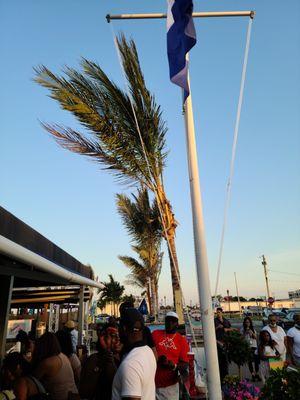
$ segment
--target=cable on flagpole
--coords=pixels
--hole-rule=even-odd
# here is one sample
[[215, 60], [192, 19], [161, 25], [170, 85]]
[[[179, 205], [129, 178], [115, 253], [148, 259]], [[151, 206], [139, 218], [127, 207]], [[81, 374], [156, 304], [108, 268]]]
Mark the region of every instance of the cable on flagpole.
[[235, 125], [231, 159], [230, 166], [230, 172], [229, 177], [227, 182], [226, 193], [226, 197], [224, 210], [223, 223], [221, 234], [221, 238], [220, 243], [218, 260], [217, 273], [214, 297], [216, 299], [219, 283], [223, 252], [224, 244], [224, 239], [228, 216], [229, 207], [230, 203], [232, 182], [234, 173], [234, 167], [236, 155], [237, 141], [238, 139], [241, 111], [243, 100], [245, 82], [247, 66], [249, 50], [250, 46], [251, 30], [252, 26], [253, 18], [249, 18], [244, 57], [242, 73], [241, 81], [238, 104]]

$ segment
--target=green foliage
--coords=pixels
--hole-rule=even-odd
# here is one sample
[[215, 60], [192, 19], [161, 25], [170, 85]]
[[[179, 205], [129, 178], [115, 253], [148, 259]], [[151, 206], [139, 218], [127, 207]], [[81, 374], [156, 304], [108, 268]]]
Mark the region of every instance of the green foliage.
[[238, 375], [227, 375], [224, 379], [223, 383], [225, 384], [223, 385], [235, 386], [233, 385], [238, 385], [240, 381], [240, 379]]
[[98, 307], [102, 308], [108, 303], [120, 303], [125, 289], [123, 285], [122, 285], [117, 281], [115, 280], [111, 274], [109, 274], [109, 281], [107, 282], [102, 282], [103, 286], [103, 288], [99, 290], [100, 294], [100, 298], [98, 302]]
[[215, 298], [220, 302], [224, 301], [224, 299], [222, 295], [221, 294], [217, 294], [219, 295], [213, 296], [211, 297], [213, 301]]
[[241, 295], [238, 299], [238, 296], [233, 296], [231, 299], [231, 301], [238, 302], [236, 301], [245, 302], [248, 300], [242, 296]]
[[173, 287], [177, 286], [175, 270], [179, 271], [175, 243], [175, 231], [177, 224], [175, 220], [171, 205], [166, 196], [163, 181], [163, 172], [167, 155], [166, 144], [166, 136], [167, 130], [160, 106], [156, 102], [154, 95], [147, 89], [134, 41], [125, 39], [124, 35], [120, 35], [117, 40], [117, 45], [121, 56], [121, 60], [128, 86], [128, 93], [114, 83], [97, 63], [82, 58], [80, 70], [66, 67], [61, 75], [55, 74], [44, 66], [36, 68], [35, 82], [47, 89], [51, 98], [58, 102], [61, 108], [71, 113], [82, 126], [82, 132], [57, 124], [44, 123], [43, 127], [60, 146], [74, 153], [88, 157], [103, 168], [113, 173], [117, 180], [124, 184], [137, 185], [152, 191], [162, 210], [161, 218], [166, 230], [165, 238], [168, 242]]
[[132, 194], [133, 200], [125, 195], [117, 194], [117, 208], [123, 223], [132, 239], [134, 243], [132, 247], [133, 251], [138, 255], [138, 260], [132, 257], [126, 256], [119, 256], [119, 259], [131, 270], [126, 283], [132, 284], [139, 287], [144, 288], [148, 285], [149, 278], [153, 281], [155, 286], [157, 286], [161, 268], [163, 255], [160, 251], [162, 236], [162, 232], [158, 208], [155, 200], [151, 205], [147, 189], [139, 189], [137, 195]]
[[233, 362], [238, 365], [239, 368], [250, 360], [252, 355], [251, 350], [249, 344], [241, 334], [240, 332], [236, 331], [231, 331], [226, 334], [224, 339], [228, 354], [228, 358], [229, 362]]
[[260, 399], [263, 400], [300, 400], [300, 369], [292, 368], [287, 368], [272, 370], [269, 377], [266, 382], [262, 389]]
[[140, 245], [149, 242], [149, 241], [160, 244], [162, 237], [162, 226], [161, 226], [159, 210], [155, 200], [151, 205], [148, 192], [146, 189], [139, 189], [136, 195], [132, 194], [132, 200], [127, 196], [123, 194], [117, 194], [117, 208], [126, 229], [134, 242]]
[[[59, 145], [75, 153], [87, 156], [114, 173], [116, 177], [125, 183], [142, 183], [153, 190], [153, 181], [159, 181], [164, 165], [166, 156], [165, 143], [166, 128], [165, 123], [162, 119], [160, 106], [156, 104], [154, 96], [148, 91], [140, 66], [135, 43], [131, 40], [127, 42], [124, 36], [120, 35], [117, 41], [125, 74], [132, 100], [132, 104], [129, 95], [118, 87], [95, 62], [82, 59], [80, 71], [66, 66], [63, 76], [56, 75], [44, 66], [35, 69], [36, 74], [35, 81], [50, 91], [50, 96], [60, 104], [61, 108], [72, 113], [85, 129], [85, 133], [78, 132], [71, 128], [53, 124], [43, 124], [44, 128], [52, 135]], [[149, 157], [150, 170], [145, 160], [144, 149]], [[139, 128], [136, 123], [132, 108], [134, 108]]]
[[122, 298], [122, 302], [129, 302], [133, 304], [135, 303], [135, 297], [131, 294], [129, 295], [124, 295]]

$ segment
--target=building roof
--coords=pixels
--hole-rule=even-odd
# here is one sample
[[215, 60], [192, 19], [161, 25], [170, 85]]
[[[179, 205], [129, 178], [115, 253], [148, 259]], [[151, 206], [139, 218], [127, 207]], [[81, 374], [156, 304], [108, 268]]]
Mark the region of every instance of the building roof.
[[[50, 284], [59, 285], [69, 284], [76, 281], [79, 285], [82, 278], [83, 284], [93, 283], [93, 273], [92, 268], [83, 264], [72, 256], [28, 225], [0, 206], [0, 274], [5, 275], [13, 275], [15, 278], [14, 287], [45, 286]], [[100, 286], [96, 282], [94, 286]]]

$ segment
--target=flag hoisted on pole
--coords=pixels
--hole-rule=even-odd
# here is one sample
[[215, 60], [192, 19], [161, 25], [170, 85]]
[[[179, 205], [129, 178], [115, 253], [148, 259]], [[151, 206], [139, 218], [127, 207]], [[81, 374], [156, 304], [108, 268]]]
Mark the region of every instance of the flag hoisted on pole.
[[184, 103], [189, 94], [188, 73], [188, 61], [186, 58], [187, 53], [189, 52], [196, 43], [196, 33], [192, 16], [193, 8], [193, 0], [168, 0], [167, 25], [167, 49], [169, 64], [170, 78], [173, 83], [181, 87], [184, 91]]
[[167, 46], [171, 81], [181, 87], [183, 91], [183, 103], [186, 135], [187, 153], [193, 221], [194, 242], [198, 287], [203, 330], [204, 340], [204, 346], [207, 369], [207, 381], [209, 398], [213, 400], [222, 400], [220, 377], [219, 372], [215, 329], [214, 324], [214, 315], [211, 302], [210, 283], [206, 247], [201, 193], [198, 166], [192, 102], [192, 96], [190, 95], [188, 63], [189, 61], [189, 52], [196, 42], [196, 33], [192, 18], [193, 4], [192, 0], [168, 0], [167, 27]]
[[[200, 12], [192, 14], [193, 8], [193, 0], [168, 0], [168, 13], [148, 14], [123, 14], [106, 16], [108, 22], [115, 19], [146, 19], [167, 18], [167, 42], [170, 76], [171, 81], [182, 88], [184, 100], [183, 104], [186, 133], [187, 154], [193, 221], [194, 242], [198, 287], [202, 321], [207, 374], [208, 397], [212, 400], [222, 400], [221, 384], [218, 363], [218, 356], [212, 302], [206, 246], [202, 201], [197, 156], [197, 150], [195, 134], [192, 99], [190, 94], [188, 64], [189, 52], [196, 42], [196, 35], [192, 17], [208, 18], [215, 17], [247, 17], [254, 18], [255, 12], [251, 11]], [[250, 38], [250, 31], [248, 27], [247, 44]]]

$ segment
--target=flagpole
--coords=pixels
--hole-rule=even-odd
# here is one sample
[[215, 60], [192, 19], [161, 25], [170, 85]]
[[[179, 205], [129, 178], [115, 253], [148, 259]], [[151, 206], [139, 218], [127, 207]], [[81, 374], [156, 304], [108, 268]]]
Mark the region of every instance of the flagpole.
[[[216, 400], [222, 400], [220, 376], [219, 372], [215, 329], [214, 322], [214, 314], [212, 304], [206, 245], [202, 203], [199, 174], [198, 165], [193, 112], [191, 91], [184, 105], [184, 115], [186, 135], [187, 156], [190, 186], [190, 191], [193, 220], [194, 244], [197, 275], [197, 280], [200, 304], [201, 315], [204, 338], [204, 347], [206, 360], [207, 380], [209, 399]], [[188, 76], [188, 85], [189, 83], [189, 74]]]
[[[193, 220], [194, 242], [198, 287], [202, 320], [204, 339], [204, 346], [206, 361], [208, 394], [210, 400], [222, 400], [221, 384], [218, 363], [216, 336], [214, 324], [214, 316], [212, 304], [206, 246], [201, 194], [196, 146], [194, 123], [191, 93], [187, 98], [184, 107], [184, 114], [186, 134], [187, 152], [192, 210]], [[193, 13], [193, 17], [249, 17], [253, 19], [255, 15], [255, 11], [232, 11], [228, 12], [213, 12]], [[130, 14], [106, 15], [107, 22], [118, 19], [149, 19], [166, 18], [168, 14], [150, 14]]]

